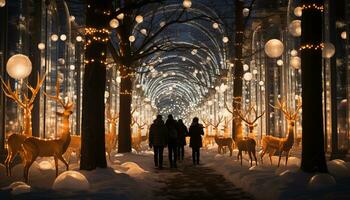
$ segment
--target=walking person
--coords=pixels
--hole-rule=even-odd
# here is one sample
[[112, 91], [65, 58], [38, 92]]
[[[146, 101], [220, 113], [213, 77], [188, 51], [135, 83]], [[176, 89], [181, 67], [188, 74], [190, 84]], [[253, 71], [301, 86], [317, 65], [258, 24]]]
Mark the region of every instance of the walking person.
[[165, 124], [168, 130], [168, 153], [170, 165], [171, 168], [177, 168], [176, 162], [177, 160], [177, 152], [178, 134], [178, 128], [177, 123], [174, 119], [172, 115], [168, 115], [168, 118]]
[[202, 135], [204, 135], [203, 126], [202, 124], [199, 124], [199, 119], [196, 117], [194, 117], [192, 121], [192, 123], [189, 129], [190, 142], [190, 146], [192, 149], [192, 156], [193, 164], [195, 165], [197, 164], [198, 166], [200, 159], [200, 149], [202, 146]]
[[184, 160], [184, 156], [185, 152], [184, 151], [184, 147], [186, 144], [186, 136], [188, 136], [188, 130], [184, 123], [183, 123], [182, 119], [179, 119], [178, 122], [178, 134], [179, 138], [178, 141], [178, 145], [177, 152], [178, 160]]
[[167, 129], [165, 125], [161, 115], [158, 115], [156, 119], [150, 127], [149, 134], [149, 147], [152, 148], [153, 146], [154, 154], [154, 159], [155, 167], [157, 167], [160, 169], [164, 168], [163, 167], [163, 152], [164, 148], [167, 144], [168, 140], [168, 136]]

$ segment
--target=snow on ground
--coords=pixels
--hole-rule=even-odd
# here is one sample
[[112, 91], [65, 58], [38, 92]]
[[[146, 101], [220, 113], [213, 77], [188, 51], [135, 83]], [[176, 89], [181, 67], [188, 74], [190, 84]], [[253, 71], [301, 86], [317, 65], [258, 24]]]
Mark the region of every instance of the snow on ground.
[[237, 149], [233, 153], [233, 158], [228, 155], [218, 155], [216, 149], [211, 149], [202, 153], [203, 161], [204, 165], [215, 169], [218, 173], [222, 174], [235, 185], [242, 188], [247, 192], [252, 194], [257, 199], [350, 199], [350, 173], [349, 162], [345, 162], [341, 160], [334, 160], [328, 162], [330, 174], [317, 174], [314, 177], [310, 174], [300, 171], [300, 159], [294, 155], [288, 159], [288, 165], [285, 167], [285, 159], [282, 158], [280, 168], [277, 167], [278, 160], [278, 156], [273, 156], [273, 165], [271, 166], [268, 156], [264, 156], [264, 164], [262, 165], [260, 161], [260, 156], [257, 152], [258, 162], [258, 166], [254, 166], [255, 162], [251, 168], [248, 159], [248, 155], [243, 155], [243, 167], [237, 159]]

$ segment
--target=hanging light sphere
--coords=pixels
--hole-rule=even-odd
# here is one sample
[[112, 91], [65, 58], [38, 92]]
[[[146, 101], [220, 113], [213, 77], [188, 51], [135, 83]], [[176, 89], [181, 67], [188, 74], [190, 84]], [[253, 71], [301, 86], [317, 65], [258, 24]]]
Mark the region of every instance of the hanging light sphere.
[[117, 84], [118, 83], [121, 83], [121, 77], [119, 75], [116, 79]]
[[191, 0], [184, 0], [183, 3], [183, 7], [185, 8], [189, 8], [193, 5], [192, 4]]
[[264, 81], [259, 81], [259, 85], [262, 86], [264, 85]]
[[248, 64], [244, 64], [243, 66], [243, 70], [246, 71], [250, 70], [249, 69], [249, 65]]
[[298, 17], [301, 17], [302, 15], [302, 8], [300, 7], [296, 7], [294, 10], [294, 15]]
[[335, 55], [335, 46], [331, 43], [328, 42], [324, 43], [324, 46], [322, 52], [322, 57], [326, 58], [330, 58], [333, 57], [334, 53]]
[[60, 38], [63, 42], [64, 41], [67, 39], [67, 36], [64, 34], [61, 34]]
[[140, 31], [143, 35], [147, 35], [147, 30], [145, 29], [141, 29]]
[[251, 72], [253, 72], [253, 74], [258, 74], [258, 70], [255, 69]]
[[297, 50], [293, 49], [293, 51], [292, 49], [290, 53], [291, 55], [292, 56], [297, 56], [298, 54]]
[[58, 35], [54, 34], [52, 35], [51, 36], [51, 40], [55, 42], [56, 41], [58, 40]]
[[301, 35], [302, 30], [301, 29], [301, 21], [299, 20], [294, 20], [290, 23], [289, 27], [289, 31], [292, 36], [296, 37], [300, 37]]
[[347, 32], [345, 31], [344, 30], [341, 34], [341, 38], [345, 40], [347, 39]]
[[114, 29], [118, 27], [119, 25], [119, 21], [116, 19], [111, 19], [109, 23], [109, 26]]
[[70, 70], [75, 70], [75, 65], [70, 65]]
[[290, 66], [295, 69], [300, 69], [301, 65], [301, 61], [300, 57], [296, 56], [294, 56], [290, 58]]
[[212, 24], [212, 26], [214, 29], [218, 29], [219, 28], [219, 24], [215, 22]]
[[243, 16], [246, 17], [249, 15], [250, 10], [248, 8], [244, 8], [242, 11]]
[[32, 70], [32, 64], [30, 60], [26, 55], [20, 54], [16, 54], [9, 58], [9, 59], [6, 66], [6, 70], [10, 77], [11, 77], [15, 79], [20, 80], [25, 78], [28, 77]]
[[270, 39], [265, 45], [265, 53], [266, 53], [268, 57], [273, 58], [277, 58], [281, 56], [284, 50], [284, 46], [282, 42], [280, 40], [276, 39]]
[[253, 77], [252, 74], [253, 73], [247, 72], [246, 72], [243, 77], [245, 79], [243, 80], [250, 81], [251, 81]]
[[223, 37], [222, 41], [225, 43], [227, 43], [229, 41], [228, 37], [224, 36], [226, 37]]
[[0, 7], [4, 7], [6, 4], [6, 0], [0, 0]]
[[137, 15], [135, 19], [136, 22], [138, 23], [142, 23], [143, 21], [143, 16], [139, 15]]
[[124, 13], [121, 13], [117, 15], [117, 19], [122, 20], [124, 19]]
[[282, 66], [284, 62], [282, 61], [284, 60], [279, 59], [278, 61], [277, 59], [277, 64], [278, 66]]
[[83, 40], [82, 36], [77, 36], [76, 39], [77, 42], [81, 42]]
[[39, 51], [40, 50], [44, 50], [45, 48], [45, 44], [43, 43], [39, 43], [38, 46]]
[[130, 42], [134, 42], [136, 40], [135, 36], [131, 35], [130, 37], [129, 35], [129, 40]]

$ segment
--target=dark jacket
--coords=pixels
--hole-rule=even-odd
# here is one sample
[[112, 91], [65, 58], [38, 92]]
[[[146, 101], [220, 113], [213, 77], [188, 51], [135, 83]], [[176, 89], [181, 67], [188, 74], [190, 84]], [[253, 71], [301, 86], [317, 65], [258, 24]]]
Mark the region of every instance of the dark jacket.
[[168, 135], [166, 126], [164, 124], [163, 120], [155, 120], [151, 126], [150, 128], [149, 135], [149, 144], [153, 146], [163, 146], [167, 145], [168, 139]]
[[203, 127], [204, 128], [202, 124], [196, 123], [192, 123], [189, 129], [190, 143], [190, 147], [194, 148], [198, 148], [202, 147], [202, 139], [201, 135], [204, 135]]
[[174, 144], [176, 145], [178, 141], [179, 136], [178, 133], [178, 126], [177, 121], [176, 121], [173, 119], [167, 119], [167, 120], [165, 124], [166, 128], [167, 126], [168, 134], [168, 144]]
[[186, 126], [182, 123], [178, 123], [178, 131], [179, 135], [178, 133], [179, 138], [178, 141], [178, 145], [186, 145], [186, 136], [188, 136], [188, 130]]

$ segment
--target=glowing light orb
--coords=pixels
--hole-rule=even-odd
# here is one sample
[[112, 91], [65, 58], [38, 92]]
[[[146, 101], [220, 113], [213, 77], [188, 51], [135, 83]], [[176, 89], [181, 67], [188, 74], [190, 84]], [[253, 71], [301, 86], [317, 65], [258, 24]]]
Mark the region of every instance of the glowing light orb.
[[140, 31], [143, 35], [147, 35], [147, 30], [145, 29], [141, 29]]
[[116, 28], [119, 26], [119, 21], [116, 19], [111, 19], [109, 23], [109, 25], [110, 27], [115, 29]]
[[39, 51], [40, 50], [44, 50], [45, 48], [45, 44], [43, 43], [39, 43], [38, 46]]
[[6, 0], [0, 0], [0, 7], [4, 7], [6, 4]]
[[273, 58], [277, 58], [281, 56], [284, 50], [284, 46], [282, 42], [280, 40], [276, 39], [270, 39], [265, 45], [265, 53], [266, 53], [268, 57]]
[[15, 79], [20, 80], [25, 78], [28, 77], [32, 70], [32, 64], [30, 60], [26, 55], [20, 54], [16, 54], [9, 58], [9, 59], [6, 66], [6, 70], [10, 77], [11, 77]]
[[219, 24], [215, 22], [212, 24], [212, 26], [214, 29], [218, 29], [219, 28]]
[[124, 13], [121, 13], [117, 15], [117, 19], [122, 20], [124, 19]]
[[76, 39], [77, 42], [81, 42], [83, 40], [82, 36], [77, 36]]
[[246, 71], [250, 70], [249, 69], [249, 65], [248, 64], [244, 64], [243, 66], [243, 70]]
[[229, 41], [228, 37], [224, 36], [226, 37], [223, 37], [222, 41], [225, 43], [227, 43]]
[[294, 20], [289, 24], [289, 28], [288, 26], [290, 34], [295, 37], [300, 37], [301, 35], [302, 30], [301, 29], [301, 21], [299, 20]]
[[138, 15], [135, 17], [135, 21], [138, 23], [142, 23], [143, 21], [143, 16], [139, 15]]
[[294, 56], [290, 58], [290, 66], [294, 68], [295, 69], [300, 69], [301, 65], [301, 61], [300, 57], [296, 56]]
[[252, 80], [253, 76], [252, 73], [248, 72], [246, 72], [243, 76], [244, 80], [248, 81]]
[[293, 50], [292, 49], [290, 53], [291, 55], [292, 56], [297, 56], [298, 55], [298, 51], [294, 49]]
[[345, 40], [347, 39], [347, 32], [345, 31], [344, 30], [341, 34], [341, 38]]
[[322, 56], [325, 58], [329, 58], [333, 57], [333, 56], [335, 53], [335, 47], [332, 43], [326, 42], [325, 44], [324, 42], [324, 47], [322, 51]]
[[243, 16], [246, 17], [249, 15], [250, 11], [248, 8], [244, 8], [242, 11]]
[[64, 41], [67, 39], [67, 36], [64, 34], [61, 34], [60, 38], [63, 42]]
[[58, 40], [58, 35], [54, 34], [52, 35], [51, 36], [51, 40], [55, 42], [56, 41]]
[[300, 7], [296, 7], [294, 10], [294, 15], [298, 17], [301, 17], [302, 15], [302, 8]]
[[283, 60], [279, 59], [278, 61], [277, 59], [277, 64], [278, 66], [282, 66], [284, 64]]
[[134, 42], [136, 40], [135, 36], [131, 35], [130, 37], [129, 35], [129, 40], [130, 42]]
[[185, 8], [189, 8], [193, 5], [192, 4], [191, 0], [184, 0], [183, 3], [183, 7]]

